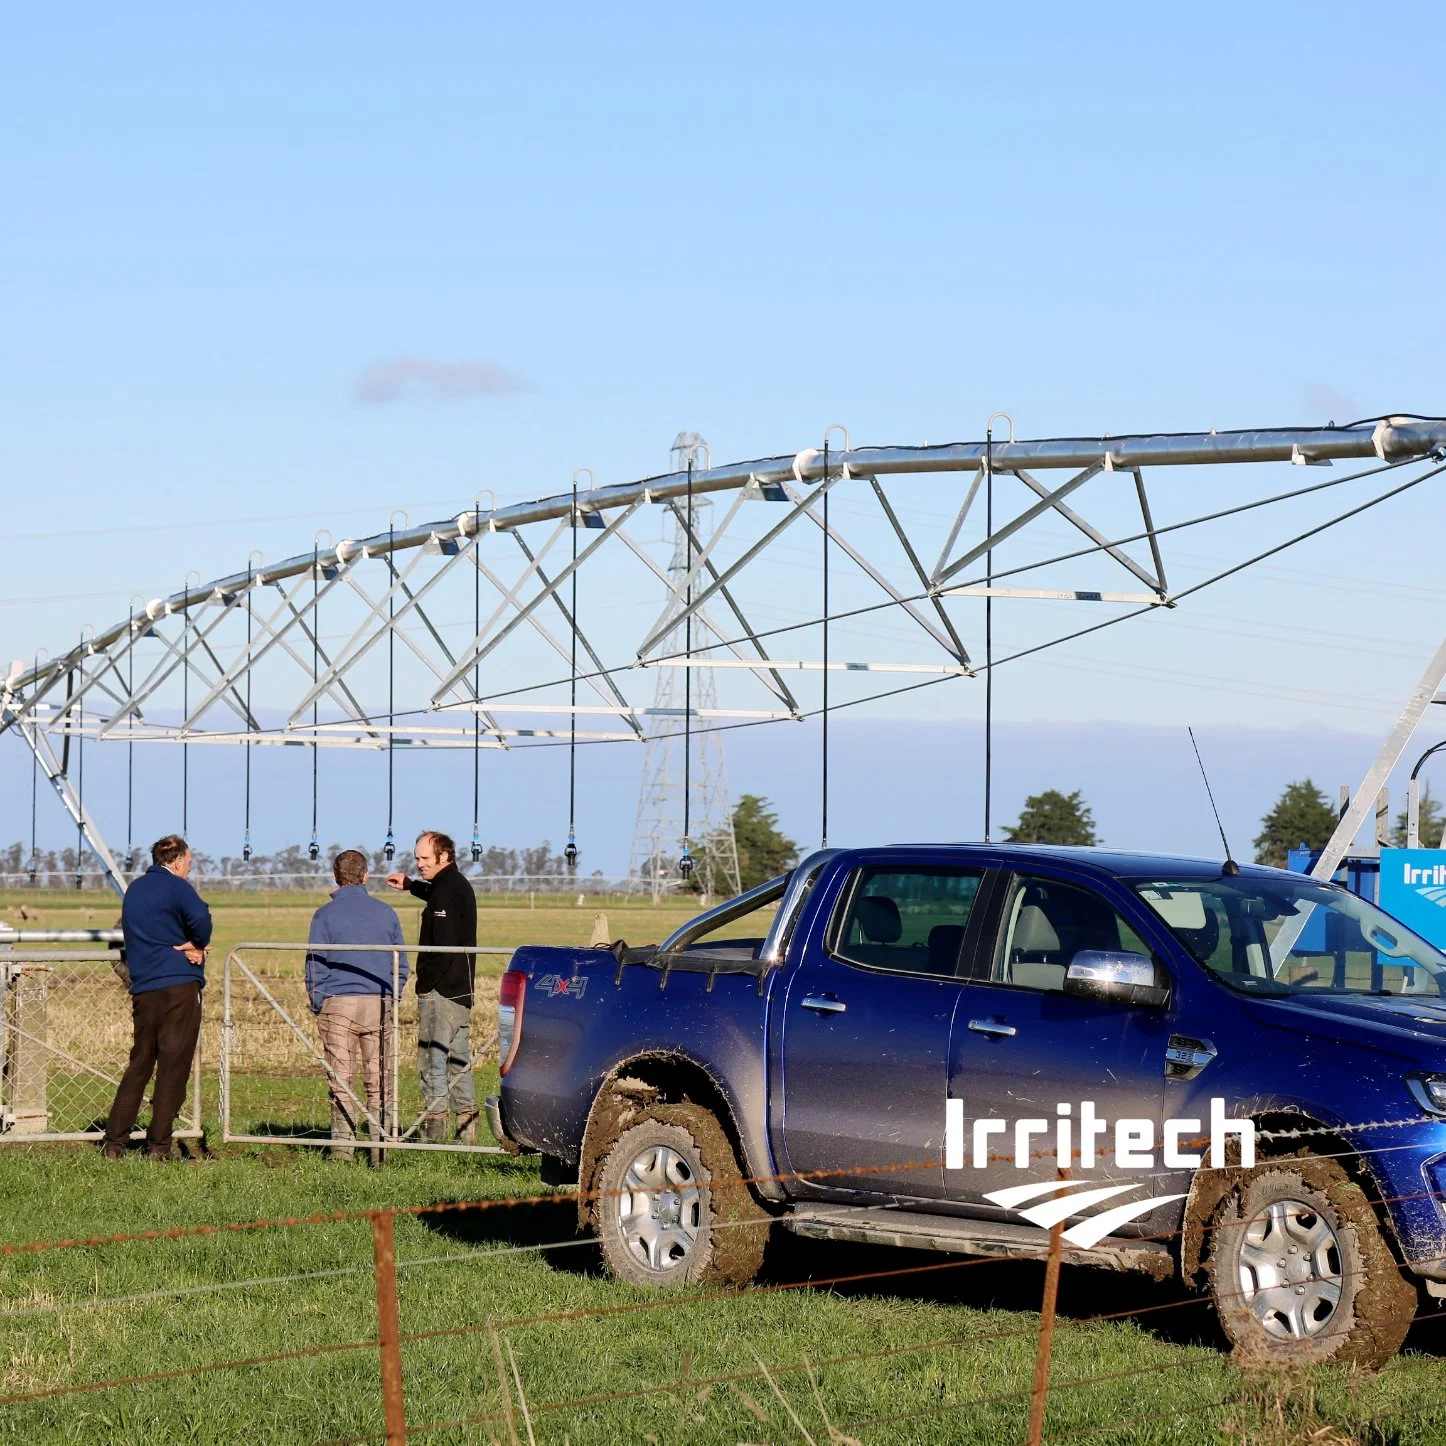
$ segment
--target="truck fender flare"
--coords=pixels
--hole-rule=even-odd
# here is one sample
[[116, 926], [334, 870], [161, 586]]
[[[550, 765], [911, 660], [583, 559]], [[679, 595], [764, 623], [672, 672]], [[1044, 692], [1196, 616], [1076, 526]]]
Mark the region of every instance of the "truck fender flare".
[[[1401, 1248], [1390, 1211], [1382, 1205], [1383, 1191], [1366, 1158], [1358, 1154], [1347, 1135], [1338, 1133], [1315, 1114], [1298, 1106], [1259, 1102], [1244, 1112], [1261, 1131], [1311, 1131], [1313, 1135], [1300, 1142], [1279, 1138], [1266, 1139], [1257, 1150], [1257, 1162], [1269, 1159], [1287, 1161], [1296, 1154], [1318, 1153], [1334, 1159], [1361, 1186], [1377, 1214], [1390, 1247], [1400, 1259]], [[1215, 1170], [1206, 1164], [1195, 1170], [1185, 1204], [1180, 1237], [1180, 1277], [1186, 1284], [1197, 1283], [1202, 1275], [1207, 1244], [1206, 1230], [1224, 1200], [1247, 1174], [1237, 1165]]]
[[579, 1227], [585, 1229], [594, 1223], [596, 1177], [607, 1148], [656, 1101], [676, 1102], [668, 1097], [676, 1091], [676, 1081], [658, 1082], [658, 1074], [678, 1071], [685, 1086], [690, 1077], [704, 1082], [703, 1098], [688, 1097], [716, 1114], [744, 1171], [750, 1167], [732, 1106], [716, 1074], [698, 1059], [679, 1050], [644, 1051], [616, 1064], [601, 1080], [590, 1106], [579, 1153], [577, 1181]]

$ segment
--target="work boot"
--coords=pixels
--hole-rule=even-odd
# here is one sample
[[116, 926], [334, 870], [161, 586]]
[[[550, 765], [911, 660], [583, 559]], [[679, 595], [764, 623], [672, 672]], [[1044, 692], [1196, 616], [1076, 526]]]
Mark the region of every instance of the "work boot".
[[430, 1143], [444, 1143], [446, 1139], [448, 1116], [444, 1113], [428, 1113], [425, 1118], [423, 1131], [425, 1140]]
[[127, 1152], [125, 1143], [113, 1142], [108, 1140], [103, 1143], [102, 1155], [105, 1160], [117, 1161], [125, 1158]]
[[164, 1145], [148, 1144], [147, 1149], [148, 1158], [153, 1162], [162, 1163], [169, 1163], [173, 1157], [173, 1147], [170, 1142]]
[[458, 1118], [457, 1141], [465, 1145], [476, 1145], [478, 1115], [476, 1111], [467, 1113], [459, 1113]]

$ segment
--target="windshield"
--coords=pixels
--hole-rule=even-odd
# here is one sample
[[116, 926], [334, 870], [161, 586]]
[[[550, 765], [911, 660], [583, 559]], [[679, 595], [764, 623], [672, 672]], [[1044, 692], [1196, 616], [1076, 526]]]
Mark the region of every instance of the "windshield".
[[1238, 876], [1213, 879], [1136, 881], [1135, 890], [1194, 957], [1230, 986], [1249, 992], [1271, 994], [1319, 993], [1411, 995], [1438, 998], [1446, 994], [1446, 955], [1364, 899], [1345, 890], [1302, 877], [1299, 882]]

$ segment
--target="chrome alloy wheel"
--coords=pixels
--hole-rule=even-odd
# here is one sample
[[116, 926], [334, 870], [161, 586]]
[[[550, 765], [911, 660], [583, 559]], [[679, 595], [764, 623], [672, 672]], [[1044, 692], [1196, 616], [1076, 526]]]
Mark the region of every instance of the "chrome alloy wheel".
[[1341, 1250], [1334, 1230], [1318, 1210], [1296, 1199], [1270, 1203], [1246, 1224], [1239, 1260], [1240, 1287], [1245, 1302], [1260, 1327], [1275, 1339], [1287, 1341], [1314, 1337], [1331, 1321], [1341, 1297]]
[[649, 1146], [633, 1159], [624, 1175], [619, 1202], [619, 1222], [628, 1251], [649, 1268], [660, 1271], [672, 1269], [686, 1261], [693, 1251], [701, 1221], [701, 1193], [689, 1164], [680, 1153], [667, 1145]]

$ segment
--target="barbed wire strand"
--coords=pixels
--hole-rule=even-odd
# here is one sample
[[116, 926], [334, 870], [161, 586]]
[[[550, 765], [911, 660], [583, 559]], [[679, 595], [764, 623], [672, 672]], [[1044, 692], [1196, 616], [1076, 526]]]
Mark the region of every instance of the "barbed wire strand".
[[[592, 1201], [629, 1193], [622, 1190], [582, 1192], [553, 1191], [544, 1195], [491, 1197], [405, 1206], [387, 1206], [187, 1226], [21, 1243], [0, 1243], [0, 1258], [54, 1250], [201, 1237], [210, 1235], [367, 1220], [380, 1214], [417, 1216], [466, 1210], [482, 1211], [503, 1207], [555, 1204], [560, 1200], [583, 1198]], [[752, 1185], [801, 1182], [864, 1174], [877, 1176], [944, 1167], [945, 1161], [939, 1157], [877, 1165], [860, 1164], [812, 1170], [737, 1176], [710, 1181], [712, 1189], [725, 1189]], [[1429, 1124], [1429, 1117], [1418, 1117], [1257, 1132], [1257, 1139], [1297, 1139]], [[1349, 1158], [1420, 1147], [1410, 1143], [1338, 1152], [1313, 1158]], [[1184, 1173], [1184, 1169], [1130, 1172], [1141, 1183]], [[1029, 1159], [1043, 1161], [1059, 1158], [1056, 1149], [1043, 1149], [1030, 1153]], [[1209, 1144], [1208, 1134], [1180, 1140], [1181, 1147]], [[1015, 1155], [990, 1155], [987, 1163], [1014, 1163]], [[1069, 1153], [1072, 1160], [1081, 1155], [1077, 1147]]]

